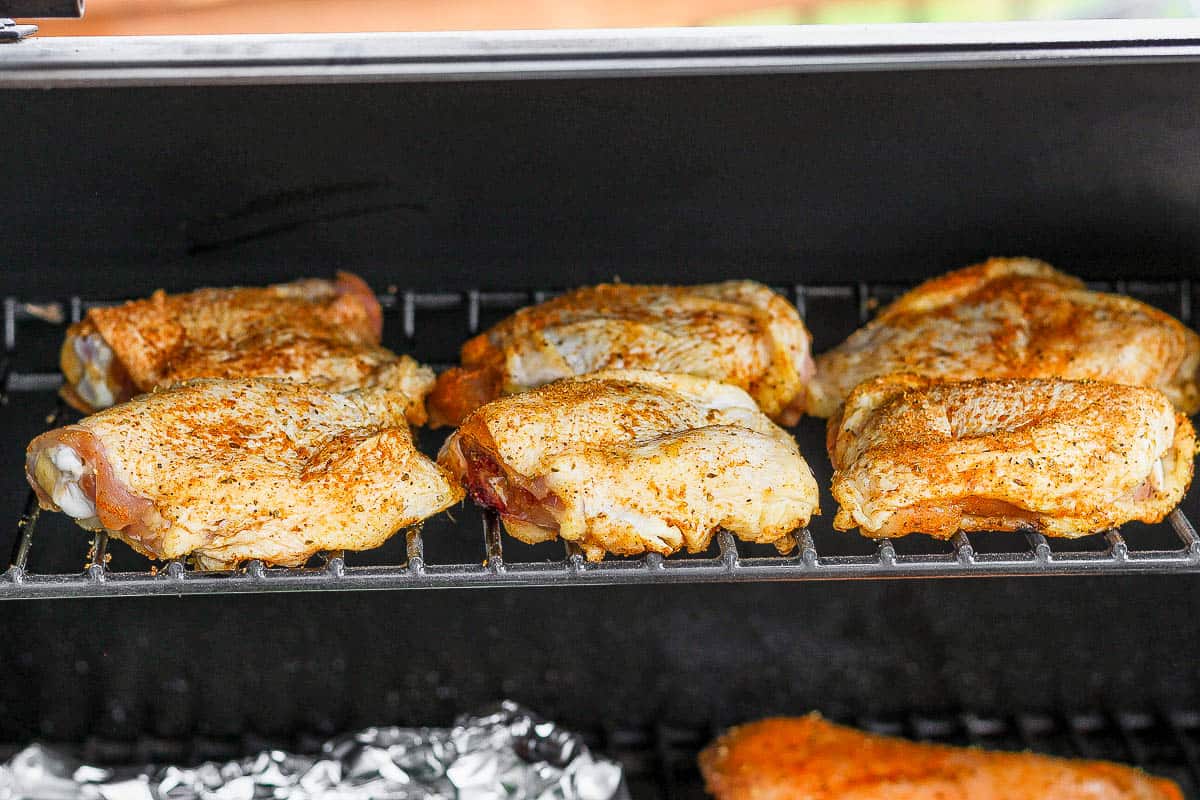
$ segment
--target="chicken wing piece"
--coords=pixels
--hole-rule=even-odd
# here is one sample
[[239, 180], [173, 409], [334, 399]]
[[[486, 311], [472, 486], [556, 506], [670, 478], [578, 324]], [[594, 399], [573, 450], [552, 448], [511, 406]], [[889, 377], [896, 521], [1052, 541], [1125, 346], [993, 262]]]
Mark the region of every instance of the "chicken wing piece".
[[995, 259], [930, 280], [899, 298], [839, 346], [816, 357], [817, 375], [810, 388], [808, 414], [829, 418], [858, 383], [893, 372], [909, 372], [952, 381], [980, 378], [1046, 378], [1089, 379], [1160, 388], [1182, 412], [1193, 414], [1200, 410], [1200, 336], [1167, 314], [1132, 298], [1086, 290], [1081, 282], [1041, 262], [1025, 259]]
[[443, 374], [429, 400], [432, 424], [457, 425], [474, 409], [498, 396], [520, 392], [566, 377], [606, 369], [644, 369], [710, 378], [745, 389], [768, 416], [784, 425], [796, 424], [805, 404], [806, 384], [812, 374], [811, 338], [794, 306], [766, 286], [750, 281], [730, 282], [684, 287], [607, 284], [579, 289], [544, 303], [521, 310], [462, 346], [462, 366]]
[[1132, 520], [1160, 522], [1181, 500], [1192, 478], [1196, 436], [1188, 417], [1175, 411], [1167, 397], [1156, 389], [1086, 381], [1031, 379], [937, 383], [926, 378], [906, 374], [881, 377], [862, 384], [852, 392], [839, 416], [829, 419], [828, 448], [835, 471], [831, 491], [840, 506], [833, 525], [843, 531], [857, 526], [869, 537], [891, 537], [918, 531], [946, 539], [958, 531], [1031, 529], [1051, 536], [1075, 537], [1106, 530]]
[[496, 400], [473, 412], [442, 448], [438, 461], [461, 479], [476, 503], [498, 511], [510, 535], [532, 544], [557, 537], [580, 544], [591, 561], [606, 554], [673, 553], [685, 547], [692, 552], [704, 550], [719, 527], [747, 541], [773, 543], [785, 552], [795, 544], [791, 532], [806, 525], [818, 506], [817, 485], [794, 440], [760, 412], [748, 394], [735, 387], [707, 379], [638, 370], [612, 370], [562, 380], [532, 391]]
[[698, 761], [709, 793], [719, 800], [949, 800], [1183, 800], [1183, 794], [1176, 783], [1110, 762], [1056, 758], [1028, 753], [1001, 752], [913, 742], [897, 738], [871, 734], [827, 722], [815, 713], [801, 718], [770, 718], [731, 729], [702, 752]]
[[411, 401], [402, 391], [412, 375], [412, 363], [399, 362], [385, 367], [377, 386], [342, 394], [282, 379], [201, 380], [148, 394], [37, 437], [27, 449], [26, 473], [43, 509], [65, 511], [87, 530], [105, 529], [147, 557], [166, 560], [191, 554], [201, 568], [227, 568], [249, 559], [290, 566], [300, 565], [321, 549], [363, 550], [378, 546], [399, 529], [416, 523], [462, 499], [463, 491], [443, 470], [415, 449], [404, 414]]
[[[175, 296], [159, 291], [149, 298], [109, 308], [92, 308], [83, 320], [70, 327], [59, 358], [66, 379], [62, 394], [76, 408], [87, 413], [122, 402], [138, 393], [199, 378], [278, 377], [313, 383], [331, 391], [344, 391], [372, 384], [380, 368], [397, 360], [397, 356], [379, 345], [383, 316], [376, 297], [359, 277], [340, 272], [335, 281], [309, 279], [263, 288], [203, 289]], [[411, 386], [415, 424], [423, 422], [424, 396], [433, 385], [432, 370], [425, 375], [427, 386], [419, 392]]]

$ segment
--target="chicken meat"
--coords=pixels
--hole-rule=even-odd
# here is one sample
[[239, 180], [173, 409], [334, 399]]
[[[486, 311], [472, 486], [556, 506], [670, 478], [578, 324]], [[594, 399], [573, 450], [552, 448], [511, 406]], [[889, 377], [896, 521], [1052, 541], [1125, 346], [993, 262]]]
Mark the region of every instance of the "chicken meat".
[[[311, 383], [336, 393], [372, 384], [382, 368], [398, 360], [396, 355], [379, 345], [383, 315], [374, 294], [358, 276], [343, 272], [334, 280], [307, 279], [263, 288], [202, 289], [178, 296], [156, 291], [151, 297], [117, 306], [91, 308], [84, 319], [69, 328], [59, 359], [65, 377], [64, 396], [75, 408], [88, 413], [128, 400], [135, 394], [200, 378], [276, 377]], [[424, 422], [424, 397], [433, 386], [433, 372], [423, 369], [424, 387], [410, 386], [410, 422]]]
[[869, 537], [891, 537], [919, 531], [944, 539], [958, 531], [1029, 530], [1052, 536], [1074, 537], [1107, 530], [1133, 520], [1151, 523], [1161, 521], [1181, 500], [1192, 478], [1196, 436], [1189, 420], [1157, 389], [1087, 381], [1048, 379], [981, 380], [942, 384], [920, 376], [900, 374], [867, 381], [852, 392], [839, 415], [829, 420], [828, 447], [835, 472], [830, 490], [840, 507], [833, 525], [842, 531], [857, 527]]
[[816, 357], [816, 374], [809, 391], [808, 414], [829, 418], [856, 385], [871, 378], [895, 372], [909, 372], [951, 381], [985, 378], [1047, 378], [1090, 379], [1162, 389], [1178, 409], [1192, 415], [1200, 410], [1200, 337], [1168, 314], [1132, 298], [1086, 290], [1082, 282], [1041, 262], [1027, 259], [995, 259], [928, 281], [895, 301], [839, 346]]
[[793, 533], [819, 511], [816, 481], [790, 435], [766, 418], [744, 390], [708, 379], [639, 370], [609, 370], [557, 381], [541, 388], [496, 400], [474, 411], [444, 445], [438, 461], [459, 477], [476, 503], [498, 512], [509, 534], [531, 544], [559, 537], [579, 544], [592, 561], [608, 553], [623, 555], [704, 551], [717, 528], [726, 529], [746, 541], [772, 543], [785, 552], [794, 545]]
[[413, 525], [460, 500], [464, 493], [448, 474], [415, 448], [405, 416], [410, 403], [403, 389], [411, 382], [412, 362], [398, 362], [384, 367], [376, 385], [342, 394], [285, 379], [198, 380], [148, 394], [37, 437], [27, 448], [26, 473], [43, 509], [66, 512], [87, 530], [106, 530], [149, 558], [168, 559], [191, 555], [199, 568], [228, 568], [250, 559], [286, 566], [300, 565], [319, 550], [362, 550], [378, 546], [401, 527]]
[[813, 372], [809, 334], [795, 307], [768, 287], [747, 280], [685, 287], [606, 284], [578, 289], [549, 301], [519, 311], [462, 346], [462, 366], [443, 373], [429, 401], [432, 424], [457, 425], [474, 409], [497, 397], [538, 387], [557, 379], [605, 369], [645, 369], [714, 379], [746, 389], [768, 416], [784, 425], [796, 424], [805, 404], [806, 386]]
[[702, 752], [698, 761], [709, 793], [718, 800], [981, 800], [1184, 800], [1178, 784], [1117, 763], [1057, 758], [1029, 753], [1000, 752], [915, 742], [863, 732], [826, 721], [815, 713], [801, 718], [770, 718], [731, 729]]

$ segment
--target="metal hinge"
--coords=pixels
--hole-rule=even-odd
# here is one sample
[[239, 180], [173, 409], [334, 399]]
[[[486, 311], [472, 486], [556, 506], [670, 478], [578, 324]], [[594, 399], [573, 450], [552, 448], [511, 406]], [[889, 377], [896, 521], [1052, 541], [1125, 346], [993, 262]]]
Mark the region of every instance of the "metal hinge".
[[0, 18], [0, 43], [9, 42], [15, 42], [36, 34], [38, 30], [38, 26], [33, 24], [18, 24], [12, 19]]
[[20, 41], [37, 33], [39, 26], [32, 24], [18, 24], [11, 17], [34, 18], [82, 18], [84, 11], [84, 0], [0, 0], [0, 43]]

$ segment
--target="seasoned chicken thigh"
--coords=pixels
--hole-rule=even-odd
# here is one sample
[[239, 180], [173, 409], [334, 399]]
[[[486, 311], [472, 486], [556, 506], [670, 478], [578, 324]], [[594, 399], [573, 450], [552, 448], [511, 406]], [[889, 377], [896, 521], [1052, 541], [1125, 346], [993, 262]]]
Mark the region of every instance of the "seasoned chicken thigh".
[[770, 718], [731, 729], [702, 752], [698, 761], [709, 793], [719, 800], [1184, 800], [1176, 783], [1112, 762], [1061, 759], [1028, 753], [999, 752], [921, 743], [867, 733], [828, 722], [812, 713], [802, 718]]
[[719, 527], [748, 541], [774, 543], [784, 552], [794, 546], [793, 531], [806, 525], [819, 506], [815, 479], [792, 438], [763, 415], [745, 391], [713, 380], [638, 370], [612, 370], [566, 379], [525, 393], [502, 398], [475, 410], [444, 445], [438, 460], [462, 480], [476, 503], [498, 511], [509, 534], [531, 544], [558, 537], [578, 543], [593, 561], [606, 554], [673, 553], [685, 547], [692, 552], [704, 550]]
[[1156, 389], [1095, 382], [1032, 379], [938, 383], [914, 375], [892, 375], [866, 382], [853, 390], [840, 415], [829, 420], [828, 449], [835, 470], [831, 490], [840, 507], [833, 525], [844, 531], [858, 526], [867, 537], [890, 537], [917, 531], [946, 539], [958, 530], [1035, 530], [1051, 536], [1074, 537], [1106, 530], [1133, 520], [1158, 523], [1181, 501], [1192, 477], [1196, 438], [1191, 423]]
[[403, 393], [412, 373], [411, 363], [398, 362], [384, 368], [377, 386], [340, 395], [310, 385], [277, 379], [201, 380], [148, 394], [37, 437], [27, 449], [26, 473], [43, 509], [65, 511], [87, 530], [105, 529], [146, 556], [163, 560], [191, 554], [200, 568], [227, 568], [251, 558], [286, 566], [300, 565], [321, 549], [363, 550], [378, 546], [400, 528], [416, 523], [462, 499], [462, 490], [443, 470], [415, 449], [404, 413], [412, 401]]
[[809, 391], [808, 414], [829, 418], [856, 385], [873, 377], [904, 371], [949, 381], [983, 378], [1045, 378], [1088, 379], [1159, 388], [1182, 411], [1193, 414], [1200, 410], [1200, 336], [1167, 314], [1126, 296], [1088, 291], [1080, 281], [1041, 262], [1025, 259], [996, 259], [930, 280], [896, 300], [840, 345], [816, 358], [817, 374]]
[[[373, 384], [381, 368], [397, 360], [397, 356], [379, 345], [383, 315], [374, 294], [358, 276], [339, 272], [336, 281], [310, 279], [261, 288], [204, 289], [173, 296], [160, 291], [148, 298], [109, 308], [92, 308], [83, 320], [70, 327], [59, 358], [66, 381], [63, 396], [80, 411], [90, 412], [122, 402], [138, 393], [199, 378], [277, 377], [312, 383], [331, 391], [345, 391]], [[413, 423], [424, 422], [424, 396], [433, 385], [433, 371], [424, 371], [425, 387], [409, 386]]]
[[796, 424], [804, 405], [807, 382], [811, 376], [810, 336], [793, 305], [767, 287], [747, 280], [685, 287], [606, 284], [576, 290], [539, 305], [523, 309], [462, 346], [462, 366], [441, 375], [429, 402], [432, 423], [457, 425], [475, 408], [501, 395], [525, 391], [561, 378], [604, 369], [643, 369], [715, 379], [745, 389], [768, 416], [783, 424]]

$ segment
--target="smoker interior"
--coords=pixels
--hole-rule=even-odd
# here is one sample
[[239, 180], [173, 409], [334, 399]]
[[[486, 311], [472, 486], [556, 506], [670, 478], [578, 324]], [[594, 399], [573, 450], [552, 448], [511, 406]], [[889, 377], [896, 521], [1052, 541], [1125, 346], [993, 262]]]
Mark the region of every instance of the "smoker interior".
[[[773, 285], [898, 287], [991, 254], [1033, 254], [1095, 282], [1117, 282], [1183, 314], [1193, 290], [1200, 218], [1200, 69], [1180, 62], [638, 78], [6, 90], [4, 178], [0, 185], [5, 261], [0, 293], [22, 303], [104, 300], [205, 284], [262, 283], [352, 268], [383, 292], [532, 292], [606, 280], [692, 282], [746, 276]], [[1197, 796], [1197, 578], [1166, 570], [1126, 576], [547, 588], [11, 601], [0, 618], [0, 740], [17, 745], [35, 738], [77, 746], [104, 760], [222, 755], [274, 741], [300, 746], [332, 733], [374, 723], [435, 724], [500, 697], [510, 697], [585, 731], [631, 765], [636, 797], [699, 797], [692, 755], [719, 727], [758, 716], [820, 709], [831, 717], [917, 736], [1119, 758], [1177, 777]], [[62, 327], [12, 313], [0, 460], [5, 475], [18, 476], [23, 448], [54, 407], [52, 390], [17, 378], [51, 370]], [[432, 362], [450, 362], [469, 329], [462, 307], [424, 310], [408, 337], [402, 308], [390, 312], [388, 342]], [[59, 520], [40, 530], [30, 557], [79, 571], [87, 544]], [[18, 478], [0, 481], [1, 552], [16, 545], [26, 495]], [[820, 350], [857, 325], [860, 293], [814, 328]], [[425, 547], [480, 551], [475, 523], [425, 532]], [[1180, 546], [1170, 530], [1125, 532], [1132, 548], [1145, 536]], [[820, 425], [801, 439], [816, 462]]]

